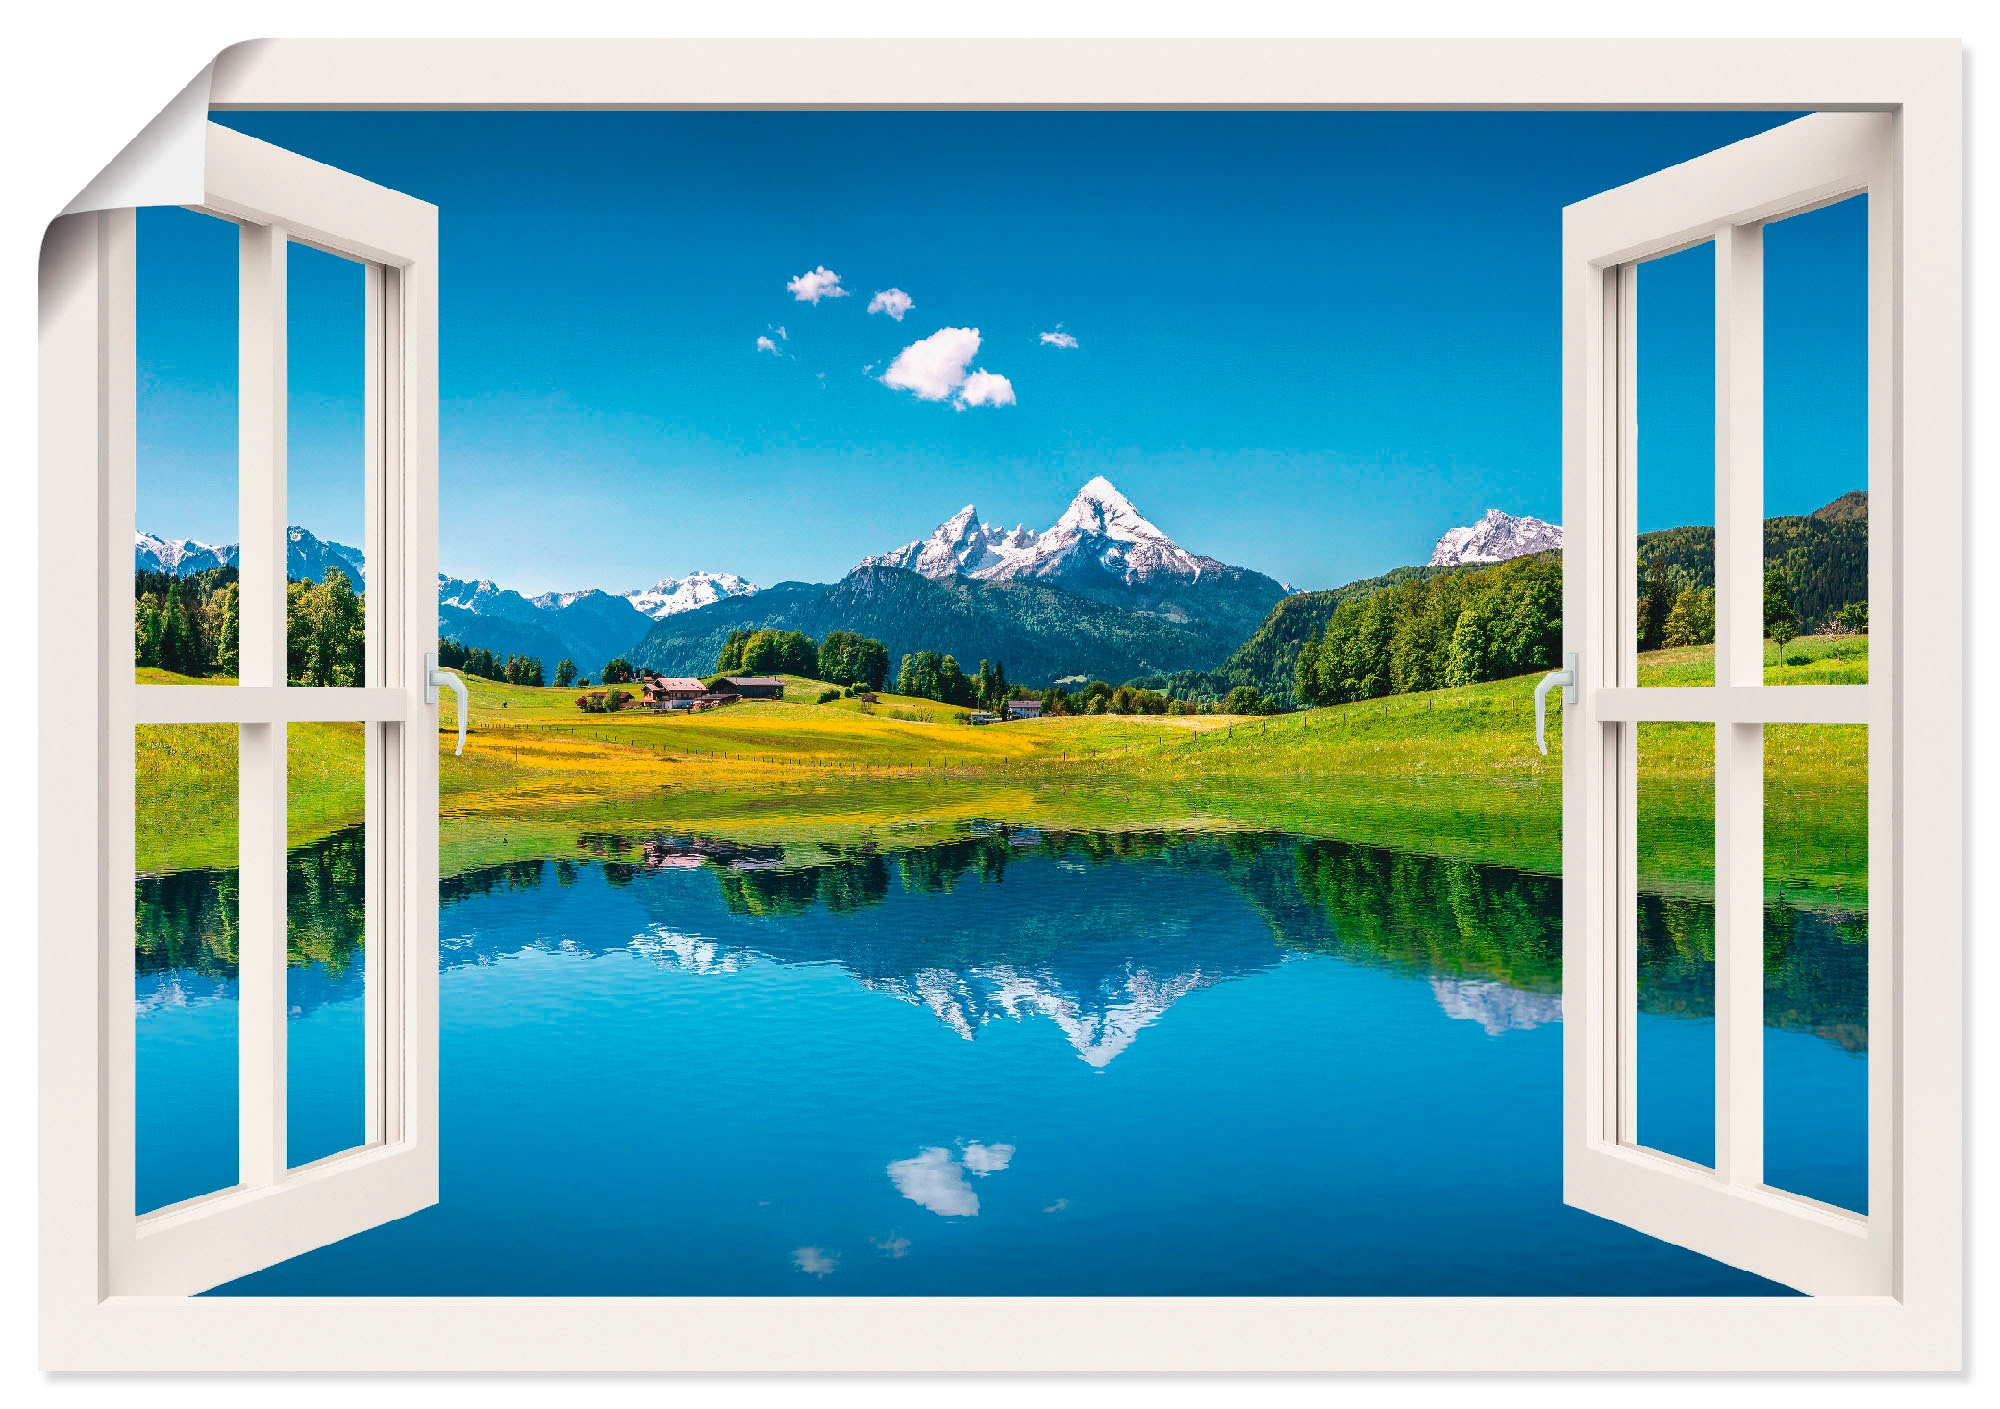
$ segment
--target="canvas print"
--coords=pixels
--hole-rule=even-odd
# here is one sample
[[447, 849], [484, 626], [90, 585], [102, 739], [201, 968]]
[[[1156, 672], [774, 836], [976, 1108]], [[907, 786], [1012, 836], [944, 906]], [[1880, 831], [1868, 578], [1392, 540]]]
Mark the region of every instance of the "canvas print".
[[[1562, 1203], [1560, 744], [1536, 750], [1533, 687], [1563, 662], [1560, 215], [1565, 205], [1790, 120], [1789, 113], [1080, 112], [220, 113], [216, 121], [438, 205], [442, 243], [439, 660], [469, 685], [466, 743], [447, 693], [440, 748], [441, 1182], [436, 1206], [220, 1287], [218, 1295], [1774, 1295], [1777, 1285]], [[1765, 1136], [1768, 1182], [1849, 1211], [1867, 1211], [1867, 727], [1794, 723], [1765, 729]], [[1776, 223], [1765, 233], [1765, 683], [1863, 683], [1868, 677], [1866, 203], [1861, 195]], [[137, 1212], [165, 1209], [237, 1182], [237, 727], [148, 723], [137, 738]], [[139, 214], [136, 679], [191, 687], [233, 681], [239, 664], [236, 227], [194, 210], [144, 209]], [[296, 724], [287, 733], [288, 1163], [295, 1168], [364, 1143], [370, 1082], [368, 752], [360, 724]], [[300, 689], [360, 685], [370, 624], [364, 268], [295, 242], [287, 278], [287, 678]], [[1639, 268], [1637, 656], [1642, 687], [1715, 680], [1715, 251], [1704, 242]], [[1704, 1166], [1715, 1161], [1715, 726], [1640, 725], [1636, 1054], [1643, 1144]]]

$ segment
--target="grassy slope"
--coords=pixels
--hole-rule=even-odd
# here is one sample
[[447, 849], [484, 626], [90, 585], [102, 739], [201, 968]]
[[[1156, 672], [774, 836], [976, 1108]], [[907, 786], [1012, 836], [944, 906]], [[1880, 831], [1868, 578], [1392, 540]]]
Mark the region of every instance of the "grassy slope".
[[[1221, 716], [1056, 718], [976, 729], [955, 723], [948, 707], [886, 695], [872, 708], [851, 700], [812, 704], [823, 683], [788, 678], [788, 698], [688, 716], [580, 715], [572, 692], [473, 682], [474, 708], [465, 756], [450, 756], [451, 704], [442, 730], [441, 801], [444, 872], [527, 855], [573, 855], [579, 831], [677, 830], [746, 841], [911, 844], [977, 819], [1052, 827], [1119, 830], [1235, 827], [1286, 830], [1553, 873], [1559, 870], [1559, 743], [1546, 761], [1533, 750], [1529, 678], [1391, 698], [1263, 720]], [[1794, 727], [1767, 731], [1771, 888], [1803, 903], [1852, 906], [1859, 898], [1855, 864], [1865, 851], [1865, 766], [1859, 726]], [[1699, 892], [1712, 866], [1712, 753], [1705, 726], [1651, 725], [1642, 736], [1640, 875], [1648, 889]], [[141, 741], [141, 864], [150, 870], [229, 863], [233, 856], [233, 779], [220, 754], [172, 759]], [[293, 763], [313, 781], [293, 788], [294, 843], [359, 818], [359, 730], [353, 726], [300, 726], [294, 730]], [[1811, 664], [1768, 666], [1769, 684], [1848, 683], [1865, 677], [1865, 638], [1791, 643]], [[1695, 683], [1710, 667], [1701, 648], [1643, 656], [1644, 684]]]

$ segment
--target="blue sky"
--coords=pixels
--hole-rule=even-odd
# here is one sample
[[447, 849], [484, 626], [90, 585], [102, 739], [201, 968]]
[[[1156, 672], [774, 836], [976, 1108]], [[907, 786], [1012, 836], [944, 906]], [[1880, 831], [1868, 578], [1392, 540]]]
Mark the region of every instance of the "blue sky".
[[[1562, 205], [1783, 121], [1772, 114], [908, 113], [236, 113], [218, 120], [440, 205], [442, 566], [523, 589], [635, 586], [700, 567], [772, 581], [836, 579], [859, 557], [917, 537], [969, 501], [989, 520], [1046, 527], [1092, 474], [1106, 474], [1182, 546], [1318, 588], [1425, 559], [1439, 533], [1492, 507], [1557, 519], [1560, 506], [1559, 240]], [[234, 230], [183, 211], [147, 211], [140, 240], [140, 526], [163, 534], [234, 541]], [[1864, 481], [1861, 203], [1852, 201], [1774, 229], [1768, 241], [1767, 509], [1801, 513]], [[292, 256], [292, 517], [328, 537], [359, 541], [360, 273], [304, 249]], [[1642, 528], [1710, 519], [1712, 265], [1702, 250], [1641, 273]], [[961, 367], [1004, 376], [1013, 404], [957, 406], [967, 388], [884, 375], [901, 350], [946, 328], [979, 330], [979, 348]], [[787, 284], [822, 268], [850, 295], [803, 302]], [[913, 300], [900, 322], [868, 305], [889, 288]]]

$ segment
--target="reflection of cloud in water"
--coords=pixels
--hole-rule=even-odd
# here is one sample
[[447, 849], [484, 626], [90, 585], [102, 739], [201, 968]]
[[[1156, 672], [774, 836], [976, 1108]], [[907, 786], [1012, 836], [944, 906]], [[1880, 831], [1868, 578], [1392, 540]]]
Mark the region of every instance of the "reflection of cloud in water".
[[928, 1147], [912, 1158], [890, 1162], [886, 1169], [891, 1181], [903, 1196], [942, 1216], [976, 1216], [980, 1201], [966, 1180], [964, 1168], [942, 1147]]
[[960, 1160], [966, 1169], [974, 1174], [983, 1175], [1001, 1171], [1007, 1168], [1014, 1153], [1014, 1146], [1005, 1144], [987, 1146], [974, 1142], [966, 1146]]
[[809, 1246], [796, 1249], [793, 1254], [794, 1263], [800, 1271], [816, 1276], [823, 1277], [836, 1269], [839, 1262], [838, 1254], [830, 1254], [821, 1248]]
[[1007, 1169], [1015, 1150], [1011, 1144], [984, 1145], [972, 1141], [957, 1159], [944, 1147], [927, 1147], [913, 1157], [888, 1163], [888, 1177], [903, 1196], [937, 1214], [948, 1217], [975, 1217], [979, 1210], [979, 1199], [965, 1176], [969, 1173], [981, 1177]]
[[1510, 1030], [1525, 1030], [1561, 1021], [1561, 999], [1559, 994], [1525, 991], [1496, 981], [1436, 978], [1431, 980], [1432, 991], [1442, 1010], [1451, 1018], [1479, 1022], [1488, 1035], [1497, 1035]]

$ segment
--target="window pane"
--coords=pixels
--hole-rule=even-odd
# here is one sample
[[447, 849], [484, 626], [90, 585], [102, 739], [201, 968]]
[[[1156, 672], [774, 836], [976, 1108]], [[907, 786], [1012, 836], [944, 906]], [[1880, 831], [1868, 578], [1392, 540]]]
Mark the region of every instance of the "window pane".
[[137, 729], [135, 926], [136, 1212], [142, 1213], [235, 1185], [238, 1178], [238, 1044], [237, 727], [232, 725], [142, 725]]
[[237, 346], [238, 228], [230, 222], [174, 208], [147, 207], [137, 212], [135, 654], [138, 680], [156, 685], [231, 682], [236, 672], [236, 585], [238, 502]]
[[365, 431], [365, 269], [361, 264], [294, 243], [287, 252], [288, 425], [287, 478], [288, 677], [294, 685], [355, 686], [365, 684], [362, 600], [365, 578], [366, 454]]
[[356, 723], [292, 724], [288, 730], [287, 994], [288, 1163], [295, 1167], [366, 1142], [366, 885], [364, 725]]
[[1766, 684], [1865, 683], [1868, 663], [1867, 420], [1867, 201], [1865, 194], [1772, 224], [1765, 230], [1765, 552], [1767, 572]]
[[1765, 1061], [1766, 1183], [1863, 1213], [1867, 1207], [1868, 897], [1867, 726], [1772, 725], [1765, 728], [1765, 884], [1766, 1024]]
[[1638, 725], [1637, 849], [1637, 1024], [1636, 1029], [1637, 1143], [1705, 1165], [1713, 1165], [1715, 1104], [1714, 725], [1651, 722]]
[[1715, 504], [1715, 284], [1714, 245], [1706, 243], [1637, 266], [1636, 362], [1637, 636], [1640, 653], [1638, 683], [1643, 686], [1713, 685]]

